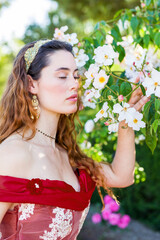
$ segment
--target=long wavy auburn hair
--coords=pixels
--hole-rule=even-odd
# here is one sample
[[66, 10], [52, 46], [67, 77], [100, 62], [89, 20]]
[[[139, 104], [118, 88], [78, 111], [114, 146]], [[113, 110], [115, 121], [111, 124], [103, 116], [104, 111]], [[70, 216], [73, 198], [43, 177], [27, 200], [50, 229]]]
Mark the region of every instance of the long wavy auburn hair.
[[[35, 110], [32, 105], [32, 94], [28, 91], [29, 87], [29, 81], [27, 75], [28, 73], [34, 80], [38, 80], [40, 78], [41, 70], [45, 67], [49, 65], [49, 56], [55, 52], [55, 51], [62, 50], [68, 51], [73, 54], [71, 45], [67, 43], [60, 41], [55, 40], [51, 40], [40, 47], [40, 48], [35, 58], [31, 64], [27, 73], [24, 57], [24, 55], [27, 49], [34, 46], [35, 42], [30, 43], [24, 46], [20, 51], [15, 59], [12, 71], [8, 79], [7, 85], [0, 102], [0, 143], [1, 143], [14, 132], [22, 131], [22, 138], [26, 140], [30, 140], [35, 136], [36, 132], [36, 125], [37, 119]], [[79, 107], [81, 103], [80, 95], [77, 104], [78, 105], [77, 112], [73, 113], [68, 116], [61, 114], [59, 119], [57, 132], [56, 139], [56, 143], [60, 146], [67, 151], [70, 163], [72, 167], [76, 167], [80, 169], [84, 169], [90, 174], [91, 178], [95, 181], [103, 206], [102, 211], [105, 207], [100, 187], [103, 187], [106, 192], [113, 197], [114, 197], [111, 189], [107, 185], [107, 180], [104, 174], [103, 175], [103, 170], [100, 164], [92, 159], [82, 152], [76, 141], [77, 134], [75, 130], [75, 124], [74, 122], [75, 118], [80, 122], [78, 115]], [[27, 138], [25, 138], [25, 133], [28, 129], [32, 129], [32, 134]], [[32, 114], [33, 120], [31, 117]]]

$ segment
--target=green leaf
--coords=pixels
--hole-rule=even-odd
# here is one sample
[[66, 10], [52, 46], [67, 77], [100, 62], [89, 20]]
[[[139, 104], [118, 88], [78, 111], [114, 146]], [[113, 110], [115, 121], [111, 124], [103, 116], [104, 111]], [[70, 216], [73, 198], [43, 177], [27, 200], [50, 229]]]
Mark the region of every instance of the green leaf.
[[94, 28], [94, 30], [98, 30], [100, 26], [100, 25], [99, 21], [98, 24], [97, 22]]
[[143, 85], [140, 85], [142, 92], [144, 96], [146, 95], [146, 91]]
[[157, 144], [157, 139], [156, 134], [154, 131], [152, 135], [150, 133], [150, 129], [148, 125], [146, 135], [146, 143], [147, 145], [150, 149], [152, 153], [153, 154]]
[[122, 61], [123, 60], [125, 56], [125, 52], [124, 48], [120, 45], [118, 46], [116, 47], [118, 48], [116, 48], [119, 53], [119, 57], [118, 58], [121, 63]]
[[155, 99], [155, 107], [156, 111], [160, 110], [160, 99]]
[[100, 20], [100, 24], [104, 26], [106, 26], [106, 21], [102, 20], [101, 22]]
[[[117, 97], [119, 95], [119, 86], [118, 85], [113, 85], [110, 87], [113, 91], [110, 90], [107, 92], [107, 95], [112, 95], [113, 97]], [[113, 92], [113, 91], [115, 91]], [[115, 92], [115, 93], [114, 93]]]
[[146, 122], [150, 121], [149, 120], [149, 112], [151, 105], [152, 102], [150, 101], [148, 102], [144, 105], [143, 115]]
[[151, 127], [154, 131], [156, 134], [157, 129], [160, 124], [160, 119], [155, 119], [151, 126]]
[[113, 19], [114, 19], [120, 16], [123, 11], [123, 9], [122, 9], [118, 11], [117, 11], [114, 16]]
[[117, 25], [115, 25], [111, 30], [111, 34], [116, 42], [121, 41], [122, 41], [121, 35], [119, 29]]
[[120, 86], [120, 94], [122, 94], [124, 96], [128, 95], [132, 90], [131, 84], [128, 82], [123, 82]]
[[113, 84], [113, 78], [110, 74], [110, 77], [109, 77], [107, 85], [110, 86]]
[[149, 6], [152, 0], [146, 0], [146, 5]]
[[160, 32], [157, 32], [155, 35], [154, 39], [155, 43], [159, 48], [160, 46]]
[[146, 34], [143, 39], [145, 49], [146, 47], [147, 49], [150, 41], [150, 37], [149, 34]]
[[132, 17], [131, 21], [131, 25], [133, 32], [135, 32], [138, 26], [139, 22], [138, 18], [135, 16], [133, 17]]

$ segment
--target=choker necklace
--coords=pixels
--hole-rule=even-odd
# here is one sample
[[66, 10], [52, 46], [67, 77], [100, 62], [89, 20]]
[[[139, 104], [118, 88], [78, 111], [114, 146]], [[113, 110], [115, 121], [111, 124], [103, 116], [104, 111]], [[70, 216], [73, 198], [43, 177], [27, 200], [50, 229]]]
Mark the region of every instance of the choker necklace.
[[43, 135], [52, 139], [56, 139], [56, 138], [49, 135], [36, 128], [37, 131], [43, 134]]

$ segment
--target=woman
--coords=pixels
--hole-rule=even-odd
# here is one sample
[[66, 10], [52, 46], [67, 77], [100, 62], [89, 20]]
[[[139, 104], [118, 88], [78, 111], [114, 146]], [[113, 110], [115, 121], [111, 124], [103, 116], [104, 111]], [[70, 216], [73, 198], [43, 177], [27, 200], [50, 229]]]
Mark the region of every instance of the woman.
[[[66, 43], [54, 40], [39, 40], [39, 41], [28, 44], [22, 48], [15, 60], [12, 72], [9, 78], [6, 89], [1, 99], [0, 112], [0, 154], [1, 158], [0, 165], [0, 233], [1, 239], [19, 239], [23, 240], [36, 239], [50, 239], [58, 240], [63, 239], [74, 240], [79, 232], [89, 209], [90, 199], [96, 185], [102, 200], [100, 186], [107, 190], [110, 194], [110, 187], [125, 187], [133, 184], [134, 174], [135, 153], [134, 136], [134, 131], [130, 128], [121, 129], [126, 123], [121, 122], [119, 128], [117, 150], [112, 164], [97, 163], [82, 153], [76, 142], [74, 119], [78, 112], [80, 104], [80, 99], [78, 95], [79, 81], [78, 71], [72, 51], [72, 46]], [[129, 103], [139, 111], [149, 99], [142, 96], [141, 90], [136, 90], [131, 96]]]

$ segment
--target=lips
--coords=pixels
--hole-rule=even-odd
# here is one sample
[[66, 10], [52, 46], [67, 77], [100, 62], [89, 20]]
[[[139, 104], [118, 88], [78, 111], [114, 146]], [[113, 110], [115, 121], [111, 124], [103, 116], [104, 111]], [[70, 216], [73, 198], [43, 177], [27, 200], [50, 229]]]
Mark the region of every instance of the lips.
[[78, 97], [78, 94], [73, 94], [75, 95], [72, 95], [68, 98], [66, 99], [74, 99]]

